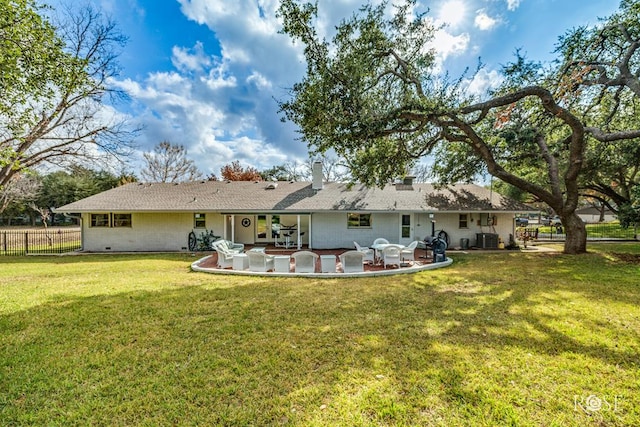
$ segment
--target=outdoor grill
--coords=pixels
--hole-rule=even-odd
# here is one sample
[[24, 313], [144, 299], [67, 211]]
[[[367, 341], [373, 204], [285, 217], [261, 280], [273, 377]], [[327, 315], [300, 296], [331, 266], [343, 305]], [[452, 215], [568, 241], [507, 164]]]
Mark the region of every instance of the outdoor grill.
[[428, 251], [431, 250], [433, 255], [433, 262], [444, 262], [446, 259], [445, 253], [448, 245], [446, 240], [442, 237], [427, 236], [423, 239], [423, 243], [425, 247], [425, 254], [423, 258], [428, 258]]

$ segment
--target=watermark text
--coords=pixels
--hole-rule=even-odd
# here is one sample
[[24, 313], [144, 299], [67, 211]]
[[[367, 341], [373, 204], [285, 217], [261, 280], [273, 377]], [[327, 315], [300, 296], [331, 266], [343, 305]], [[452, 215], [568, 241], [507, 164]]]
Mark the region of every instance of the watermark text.
[[611, 396], [591, 394], [587, 396], [574, 395], [574, 410], [590, 414], [598, 412], [620, 412], [622, 409], [622, 396], [615, 395]]

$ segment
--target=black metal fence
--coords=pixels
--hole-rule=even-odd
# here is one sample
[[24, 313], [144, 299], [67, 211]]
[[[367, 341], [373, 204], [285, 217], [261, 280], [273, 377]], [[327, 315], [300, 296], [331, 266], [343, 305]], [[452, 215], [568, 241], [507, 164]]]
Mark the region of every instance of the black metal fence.
[[[631, 227], [624, 229], [616, 222], [610, 223], [586, 223], [587, 240], [595, 241], [600, 240], [636, 240], [638, 230]], [[560, 225], [556, 226], [545, 226], [533, 225], [525, 227], [518, 227], [518, 237], [521, 238], [526, 233], [529, 239], [544, 240], [564, 240], [566, 237], [564, 227]]]
[[18, 256], [30, 254], [58, 254], [70, 252], [81, 249], [81, 231], [78, 229], [71, 230], [57, 229], [51, 230], [0, 230], [0, 255], [7, 256]]

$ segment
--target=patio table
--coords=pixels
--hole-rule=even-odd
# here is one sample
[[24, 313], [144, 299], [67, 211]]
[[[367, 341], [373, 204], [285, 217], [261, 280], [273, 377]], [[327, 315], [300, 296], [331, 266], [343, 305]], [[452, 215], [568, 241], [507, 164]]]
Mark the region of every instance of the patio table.
[[290, 256], [286, 255], [276, 255], [274, 259], [274, 271], [277, 272], [286, 272], [286, 273], [290, 272]]
[[335, 272], [336, 270], [336, 256], [334, 255], [320, 255], [321, 263], [321, 272], [324, 273]]
[[233, 257], [233, 262], [232, 266], [233, 270], [244, 270], [248, 269], [249, 265], [249, 263], [248, 256], [244, 253], [240, 254], [234, 254]]

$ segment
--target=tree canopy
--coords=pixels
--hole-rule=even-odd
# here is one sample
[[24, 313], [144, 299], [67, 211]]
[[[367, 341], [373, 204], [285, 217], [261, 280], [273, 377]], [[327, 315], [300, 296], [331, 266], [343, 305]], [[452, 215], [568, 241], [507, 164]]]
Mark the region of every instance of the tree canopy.
[[[42, 7], [33, 0], [0, 0], [0, 101], [0, 192], [18, 173], [44, 165], [65, 167], [80, 160], [95, 161], [109, 155], [120, 156], [127, 153], [134, 133], [127, 130], [124, 121], [114, 115], [108, 117], [102, 108], [105, 96], [119, 94], [109, 88], [109, 79], [117, 75], [118, 69], [117, 59], [120, 47], [127, 41], [119, 32], [115, 24], [89, 6], [77, 9], [65, 9], [56, 15], [52, 9]], [[47, 16], [57, 16], [56, 24]]]
[[582, 112], [581, 118], [592, 137], [589, 141], [585, 152], [586, 159], [581, 184], [585, 195], [598, 200], [612, 210], [619, 213], [620, 207], [631, 202], [633, 189], [640, 184], [640, 143], [636, 129], [640, 128], [639, 102], [640, 98], [640, 4], [636, 1], [625, 0], [621, 2], [619, 11], [601, 22], [600, 26], [585, 26], [570, 30], [560, 38], [557, 51], [562, 61], [558, 69], [558, 74], [566, 86], [572, 89], [571, 107]]
[[194, 161], [187, 158], [187, 149], [182, 145], [175, 145], [167, 141], [163, 141], [154, 147], [154, 151], [144, 153], [143, 155], [146, 165], [141, 172], [142, 178], [150, 182], [181, 182], [197, 180], [202, 178], [202, 174], [198, 169]]
[[[504, 69], [505, 81], [501, 87], [479, 98], [468, 94], [465, 75], [454, 81], [435, 72], [433, 52], [429, 48], [435, 30], [425, 15], [415, 14], [416, 1], [408, 0], [397, 6], [391, 18], [386, 12], [387, 4], [376, 6], [366, 5], [339, 25], [331, 41], [319, 37], [314, 25], [319, 5], [283, 0], [279, 12], [283, 20], [283, 32], [303, 44], [307, 67], [306, 76], [292, 87], [290, 99], [280, 103], [285, 117], [298, 125], [303, 140], [315, 151], [322, 152], [332, 149], [347, 161], [353, 177], [367, 184], [381, 186], [402, 175], [421, 157], [432, 153], [436, 159], [434, 172], [442, 183], [471, 179], [479, 171], [484, 171], [546, 203], [560, 216], [567, 232], [565, 253], [586, 252], [586, 229], [575, 211], [578, 205], [588, 142], [613, 144], [639, 137], [634, 121], [618, 122], [621, 128], [614, 128], [605, 118], [619, 115], [613, 94], [611, 108], [606, 109], [598, 99], [598, 92], [608, 95], [610, 89], [635, 102], [637, 96], [629, 79], [605, 83], [590, 76], [601, 77], [599, 69], [574, 60], [561, 45], [561, 64], [543, 70], [520, 55]], [[630, 11], [637, 11], [637, 2], [623, 1], [621, 12], [603, 23], [602, 29]], [[634, 31], [613, 34], [619, 44], [638, 44]], [[623, 74], [625, 61], [618, 61], [609, 68]]]
[[242, 167], [239, 161], [236, 160], [231, 163], [226, 165], [221, 168], [221, 175], [223, 180], [232, 181], [261, 181], [264, 179], [260, 173], [256, 168], [249, 166], [245, 168]]

